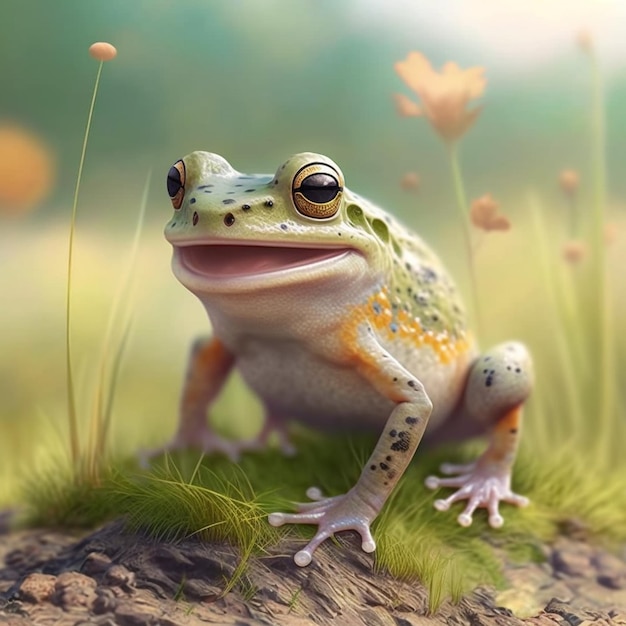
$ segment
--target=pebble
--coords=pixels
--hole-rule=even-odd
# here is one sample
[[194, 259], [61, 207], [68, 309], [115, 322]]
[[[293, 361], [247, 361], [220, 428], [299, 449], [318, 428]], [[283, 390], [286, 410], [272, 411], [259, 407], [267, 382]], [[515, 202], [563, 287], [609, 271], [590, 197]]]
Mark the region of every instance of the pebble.
[[92, 552], [87, 555], [81, 569], [82, 573], [90, 576], [105, 573], [112, 563], [111, 558], [102, 553], [96, 552]]
[[56, 578], [55, 588], [52, 600], [55, 604], [65, 609], [69, 609], [75, 607], [82, 607], [91, 608], [96, 598], [95, 589], [97, 585], [96, 581], [92, 578], [78, 572], [63, 572]]
[[129, 570], [124, 566], [119, 564], [115, 564], [108, 568], [104, 577], [104, 582], [110, 585], [122, 587], [124, 589], [130, 591], [135, 586], [136, 578], [134, 573]]
[[32, 573], [27, 576], [21, 584], [19, 588], [18, 595], [19, 599], [27, 602], [36, 603], [44, 602], [50, 600], [55, 590], [55, 584], [57, 580], [56, 576], [37, 573]]

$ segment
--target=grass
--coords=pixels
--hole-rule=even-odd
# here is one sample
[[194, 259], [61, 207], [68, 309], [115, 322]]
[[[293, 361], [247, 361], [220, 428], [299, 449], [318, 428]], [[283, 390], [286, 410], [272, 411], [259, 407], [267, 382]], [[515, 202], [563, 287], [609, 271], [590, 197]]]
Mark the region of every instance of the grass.
[[[189, 453], [164, 458], [152, 471], [144, 472], [128, 464], [105, 476], [97, 488], [71, 480], [67, 474], [46, 475], [44, 482], [29, 483], [30, 524], [77, 525], [85, 526], [124, 515], [130, 529], [141, 529], [166, 542], [189, 537], [227, 542], [237, 547], [241, 556], [235, 575], [224, 584], [224, 593], [241, 584], [249, 559], [278, 546], [284, 537], [301, 538], [312, 535], [311, 527], [276, 529], [267, 524], [266, 513], [286, 507], [289, 501], [298, 500], [313, 481], [330, 494], [345, 491], [359, 475], [361, 462], [375, 441], [372, 437], [347, 438], [301, 433], [295, 439], [301, 454], [289, 459], [276, 450], [244, 455], [238, 465], [222, 457], [205, 458]], [[533, 505], [524, 511], [504, 506], [505, 526], [497, 531], [489, 530], [484, 513], [477, 514], [473, 527], [465, 530], [456, 523], [454, 514], [447, 515], [436, 512], [431, 505], [435, 497], [422, 486], [424, 478], [435, 471], [441, 461], [453, 457], [464, 461], [476, 452], [476, 443], [459, 448], [426, 452], [420, 451], [372, 529], [378, 546], [375, 556], [375, 569], [405, 580], [422, 582], [428, 589], [432, 611], [446, 598], [457, 600], [478, 584], [504, 585], [499, 561], [490, 542], [495, 542], [518, 560], [537, 557], [536, 543], [556, 537], [564, 522], [573, 520], [587, 528], [589, 535], [605, 542], [626, 542], [626, 493], [619, 475], [590, 473], [575, 449], [563, 448], [560, 453], [537, 461], [527, 443], [517, 464], [514, 487], [531, 498]], [[339, 546], [328, 544], [327, 549], [341, 553]]]
[[[446, 598], [456, 600], [478, 584], [503, 585], [499, 561], [486, 536], [517, 559], [537, 559], [537, 542], [552, 539], [569, 519], [585, 526], [590, 536], [605, 542], [626, 542], [626, 459], [619, 447], [626, 438], [626, 420], [616, 384], [617, 358], [624, 358], [616, 315], [610, 307], [611, 284], [597, 253], [594, 264], [567, 265], [560, 256], [558, 243], [562, 227], [534, 193], [528, 202], [533, 223], [518, 226], [518, 234], [537, 245], [536, 256], [520, 251], [516, 276], [521, 287], [531, 274], [535, 300], [517, 312], [519, 319], [531, 319], [523, 337], [531, 344], [538, 370], [538, 389], [529, 406], [522, 446], [514, 475], [514, 489], [531, 498], [532, 506], [522, 511], [503, 505], [504, 527], [496, 531], [488, 529], [485, 514], [479, 513], [471, 529], [460, 528], [453, 512], [440, 514], [431, 507], [436, 496], [423, 487], [424, 477], [435, 472], [441, 460], [469, 460], [477, 450], [474, 442], [452, 450], [427, 451], [422, 448], [374, 525], [376, 569], [406, 580], [420, 580], [429, 590], [431, 611]], [[235, 587], [249, 598], [257, 591], [245, 575], [248, 560], [277, 545], [285, 537], [309, 536], [312, 528], [273, 529], [266, 521], [267, 512], [284, 509], [314, 483], [330, 495], [346, 491], [354, 482], [375, 440], [371, 437], [334, 437], [299, 431], [294, 440], [300, 452], [296, 458], [285, 458], [274, 450], [245, 455], [237, 466], [220, 457], [203, 458], [191, 453], [163, 458], [151, 471], [143, 471], [123, 451], [120, 434], [111, 446], [109, 438], [129, 317], [127, 310], [120, 325], [117, 304], [110, 316], [96, 379], [92, 410], [78, 411], [70, 355], [70, 307], [67, 299], [68, 434], [70, 454], [26, 472], [21, 500], [27, 507], [26, 518], [30, 524], [88, 528], [113, 517], [125, 516], [130, 529], [141, 529], [166, 542], [193, 536], [232, 543], [242, 556], [234, 576], [224, 583], [224, 594]], [[605, 177], [603, 161], [595, 166], [592, 199], [593, 217], [586, 226], [593, 252], [605, 244], [598, 235], [603, 210]], [[238, 388], [227, 394], [244, 415], [252, 410], [253, 400]], [[601, 96], [594, 88], [594, 132], [603, 133]], [[145, 415], [136, 415], [144, 435], [155, 426]], [[80, 173], [70, 227], [73, 240]], [[602, 152], [603, 138], [594, 136], [595, 156]], [[132, 291], [129, 269], [120, 293]], [[155, 395], [153, 384], [134, 392]], [[125, 421], [132, 421], [133, 409], [124, 406]], [[79, 426], [85, 422], [90, 433], [81, 437]], [[477, 273], [486, 261], [480, 257], [475, 264]], [[341, 548], [329, 543], [325, 548], [339, 552]], [[457, 161], [458, 184], [464, 185]], [[297, 605], [299, 590], [295, 591], [292, 604]], [[481, 278], [482, 296], [488, 283]], [[601, 385], [592, 372], [602, 373]], [[71, 259], [67, 279], [71, 287]]]

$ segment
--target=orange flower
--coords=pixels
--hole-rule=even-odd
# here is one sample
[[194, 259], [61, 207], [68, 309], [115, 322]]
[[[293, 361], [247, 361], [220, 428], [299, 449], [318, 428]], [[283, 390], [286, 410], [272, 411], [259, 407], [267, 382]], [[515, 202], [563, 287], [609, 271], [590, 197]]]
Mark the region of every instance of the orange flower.
[[564, 193], [570, 197], [574, 196], [577, 191], [579, 187], [579, 174], [574, 170], [569, 169], [561, 171], [559, 178], [559, 184]]
[[[412, 116], [422, 112], [439, 135], [445, 140], [451, 142], [458, 140], [473, 124], [480, 113], [481, 106], [471, 110], [467, 109], [469, 102], [482, 96], [486, 85], [486, 80], [483, 75], [485, 69], [477, 66], [463, 71], [455, 62], [449, 62], [444, 65], [441, 72], [435, 71], [425, 56], [417, 52], [410, 52], [406, 60], [395, 63], [395, 70], [410, 89], [414, 91], [420, 99], [422, 107], [405, 98], [396, 96], [396, 103], [399, 108], [402, 101], [403, 110], [412, 110]], [[409, 109], [406, 100], [415, 108]]]
[[116, 57], [117, 53], [117, 49], [111, 44], [107, 42], [96, 42], [90, 46], [89, 50], [89, 54], [98, 61], [105, 62], [109, 61]]
[[591, 53], [593, 50], [593, 38], [589, 30], [582, 30], [577, 33], [576, 40], [577, 44], [582, 51], [586, 53]]
[[393, 96], [398, 114], [403, 117], [415, 117], [423, 115], [421, 108], [412, 100], [403, 94], [394, 94]]
[[415, 172], [407, 172], [402, 178], [400, 182], [402, 188], [408, 191], [415, 190], [419, 188], [420, 183], [420, 179], [419, 175]]
[[499, 205], [490, 194], [486, 194], [481, 197], [473, 201], [470, 208], [470, 218], [472, 223], [477, 227], [487, 231], [506, 231], [510, 229], [511, 224], [508, 218], [498, 212]]
[[12, 124], [0, 124], [0, 213], [11, 214], [21, 214], [33, 208], [42, 201], [52, 188], [54, 177], [54, 169], [53, 158], [47, 146], [34, 134]]
[[578, 263], [584, 259], [587, 255], [587, 246], [583, 241], [575, 240], [571, 240], [566, 243], [563, 248], [563, 256], [566, 261], [573, 265]]

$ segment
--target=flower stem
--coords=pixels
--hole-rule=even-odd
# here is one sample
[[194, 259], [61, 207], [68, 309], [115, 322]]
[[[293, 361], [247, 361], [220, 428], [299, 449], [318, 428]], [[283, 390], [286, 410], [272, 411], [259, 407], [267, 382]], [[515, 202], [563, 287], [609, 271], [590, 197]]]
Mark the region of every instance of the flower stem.
[[478, 295], [478, 284], [475, 266], [468, 206], [466, 193], [459, 160], [458, 155], [458, 142], [452, 142], [449, 146], [449, 157], [457, 204], [462, 218], [470, 284], [470, 317], [473, 317], [473, 324], [479, 337], [481, 337], [481, 318]]
[[66, 306], [66, 367], [70, 447], [71, 457], [74, 468], [78, 468], [79, 456], [79, 444], [76, 403], [71, 354], [71, 295], [75, 228], [79, 193], [88, 140], [98, 88], [103, 65], [100, 61], [98, 69], [90, 106], [82, 148], [74, 194], [70, 226], [68, 251]]
[[[610, 426], [614, 409], [613, 389], [615, 372], [611, 336], [611, 304], [607, 278], [605, 241], [604, 237], [606, 202], [606, 140], [604, 90], [601, 72], [595, 51], [591, 49], [589, 56], [591, 63], [592, 95], [591, 111], [592, 137], [591, 147], [593, 180], [592, 245], [596, 291], [598, 370], [601, 379], [599, 405], [598, 409], [605, 437], [611, 437]], [[610, 444], [602, 436], [602, 444]]]

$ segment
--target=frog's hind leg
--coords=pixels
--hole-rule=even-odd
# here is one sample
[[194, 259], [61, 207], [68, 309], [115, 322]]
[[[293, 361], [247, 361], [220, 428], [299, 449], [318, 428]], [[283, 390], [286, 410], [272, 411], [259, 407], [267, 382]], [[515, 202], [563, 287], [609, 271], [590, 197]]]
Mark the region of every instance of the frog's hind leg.
[[464, 396], [462, 413], [464, 418], [492, 425], [489, 447], [476, 462], [465, 465], [445, 464], [441, 466], [442, 473], [451, 476], [445, 479], [430, 475], [426, 480], [426, 486], [432, 489], [443, 487], [458, 488], [448, 498], [436, 500], [433, 506], [442, 512], [448, 510], [453, 503], [462, 500], [467, 500], [467, 505], [457, 519], [462, 526], [469, 526], [472, 522], [473, 514], [478, 507], [487, 508], [489, 523], [492, 527], [499, 527], [504, 523], [499, 511], [499, 503], [503, 501], [519, 506], [527, 506], [528, 499], [511, 491], [511, 471], [515, 460], [521, 428], [523, 404], [530, 393], [533, 382], [532, 363], [526, 348], [520, 343], [510, 342], [498, 346], [481, 356], [473, 365], [469, 375]]

